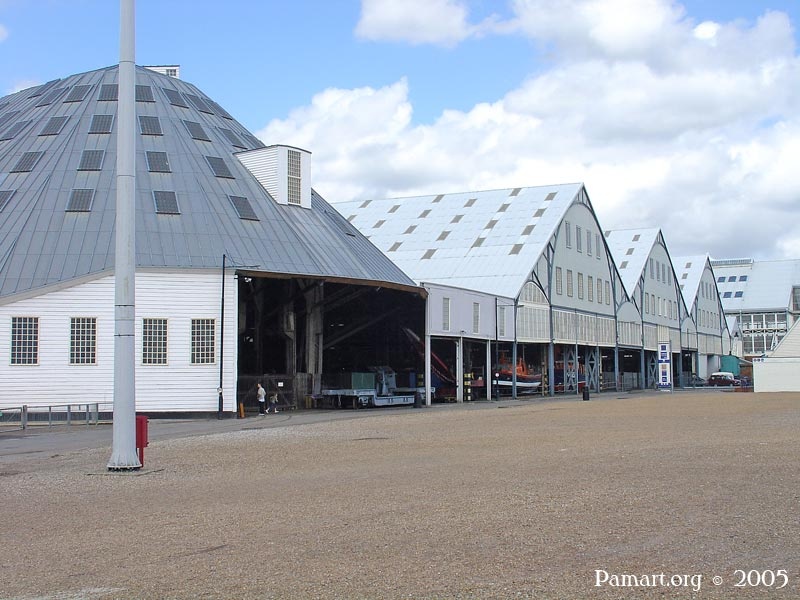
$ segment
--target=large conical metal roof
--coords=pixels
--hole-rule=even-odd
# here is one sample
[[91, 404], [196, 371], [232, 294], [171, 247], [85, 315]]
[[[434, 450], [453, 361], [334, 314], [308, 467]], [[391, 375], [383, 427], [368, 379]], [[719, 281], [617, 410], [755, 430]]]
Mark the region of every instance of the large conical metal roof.
[[[314, 276], [415, 287], [414, 283], [316, 193], [312, 193], [311, 209], [277, 204], [234, 154], [265, 146], [226, 111], [190, 83], [138, 67], [136, 73], [137, 150], [136, 155], [136, 268], [218, 268], [225, 253], [235, 265], [258, 265], [247, 270], [286, 275]], [[113, 66], [56, 80], [0, 99], [0, 298], [14, 296], [61, 283], [113, 271], [116, 188], [116, 164], [117, 66]]]

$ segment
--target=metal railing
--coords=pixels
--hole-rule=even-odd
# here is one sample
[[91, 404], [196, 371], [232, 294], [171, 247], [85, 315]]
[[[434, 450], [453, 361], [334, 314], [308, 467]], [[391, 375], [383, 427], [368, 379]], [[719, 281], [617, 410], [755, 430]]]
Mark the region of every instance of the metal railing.
[[7, 407], [0, 409], [0, 430], [7, 428], [14, 430], [19, 429], [25, 430], [30, 425], [46, 425], [50, 427], [57, 425], [71, 425], [75, 424], [90, 425], [96, 425], [101, 421], [111, 420], [113, 416], [113, 409], [110, 403], [76, 403], [58, 404], [46, 406], [33, 406], [24, 405], [16, 407]]

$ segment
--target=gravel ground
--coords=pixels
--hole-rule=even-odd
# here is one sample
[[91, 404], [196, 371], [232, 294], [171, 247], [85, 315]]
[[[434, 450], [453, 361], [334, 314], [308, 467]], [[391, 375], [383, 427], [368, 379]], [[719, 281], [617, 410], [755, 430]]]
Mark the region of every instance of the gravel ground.
[[[254, 417], [252, 430], [152, 442], [146, 453], [146, 467], [138, 473], [112, 474], [104, 469], [111, 451], [106, 448], [3, 463], [0, 467], [0, 597], [17, 599], [196, 598], [800, 598], [800, 394], [756, 394], [707, 392], [603, 397], [590, 401], [549, 401], [504, 407], [483, 403], [446, 410], [387, 409], [369, 418], [287, 427], [262, 427], [263, 421]], [[736, 570], [786, 572], [772, 586], [738, 587]], [[608, 582], [595, 586], [598, 570], [608, 572]], [[614, 580], [639, 586], [612, 587]]]

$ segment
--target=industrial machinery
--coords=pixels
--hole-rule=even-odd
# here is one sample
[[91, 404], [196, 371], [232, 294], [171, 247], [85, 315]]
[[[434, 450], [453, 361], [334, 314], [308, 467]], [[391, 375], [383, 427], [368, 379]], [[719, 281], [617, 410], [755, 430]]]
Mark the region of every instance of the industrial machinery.
[[414, 404], [415, 393], [420, 391], [416, 388], [398, 388], [394, 370], [387, 366], [370, 367], [370, 372], [362, 372], [344, 373], [340, 375], [339, 386], [322, 390], [322, 395], [330, 400], [332, 405], [336, 407], [350, 406], [354, 408], [365, 407], [377, 407]]

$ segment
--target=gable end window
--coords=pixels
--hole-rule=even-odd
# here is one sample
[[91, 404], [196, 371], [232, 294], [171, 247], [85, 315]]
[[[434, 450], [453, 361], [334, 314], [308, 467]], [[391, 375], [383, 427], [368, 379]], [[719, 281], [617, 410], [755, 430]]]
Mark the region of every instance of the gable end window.
[[442, 304], [442, 329], [445, 331], [450, 331], [450, 298], [444, 297]]

